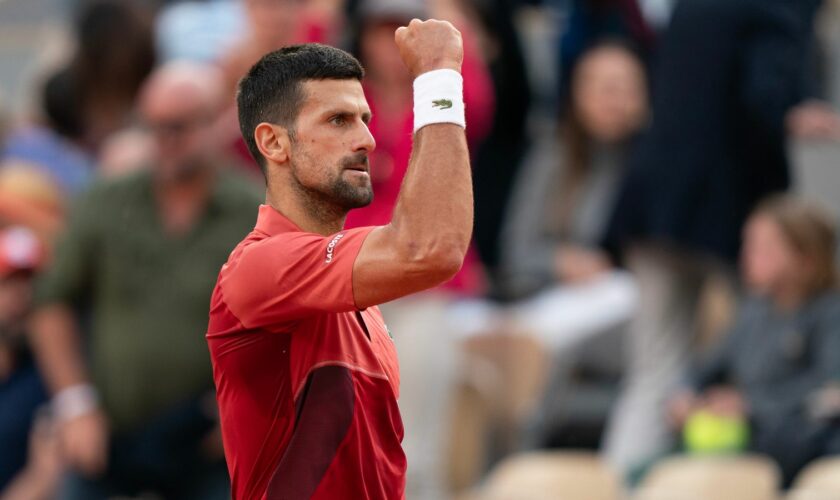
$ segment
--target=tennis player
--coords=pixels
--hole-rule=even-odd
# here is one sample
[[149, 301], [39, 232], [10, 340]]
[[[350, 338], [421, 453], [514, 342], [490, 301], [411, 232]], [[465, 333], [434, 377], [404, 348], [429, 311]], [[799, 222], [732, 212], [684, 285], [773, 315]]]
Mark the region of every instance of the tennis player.
[[471, 236], [473, 205], [460, 72], [463, 51], [460, 33], [448, 22], [415, 20], [395, 32], [395, 41], [414, 82], [414, 143], [409, 167], [390, 225], [343, 230], [347, 211], [370, 204], [373, 196], [368, 159], [376, 144], [367, 127], [372, 117], [360, 84], [364, 71], [356, 59], [339, 49], [311, 43], [285, 48], [264, 56], [240, 82], [237, 100], [242, 133], [267, 180], [266, 204], [260, 207], [255, 229], [235, 248], [221, 272], [213, 295], [207, 336], [213, 364], [225, 448], [235, 500], [272, 499], [399, 499], [404, 497], [406, 461], [401, 445], [403, 428], [398, 409], [399, 371], [394, 345], [377, 305], [445, 282], [459, 270]]

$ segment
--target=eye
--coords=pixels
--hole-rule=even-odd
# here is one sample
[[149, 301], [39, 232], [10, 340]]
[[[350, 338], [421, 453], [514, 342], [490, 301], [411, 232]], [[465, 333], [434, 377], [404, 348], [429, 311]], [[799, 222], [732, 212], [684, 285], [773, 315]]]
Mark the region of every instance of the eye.
[[336, 115], [331, 118], [330, 118], [329, 122], [337, 126], [343, 126], [346, 122], [346, 118], [342, 115]]

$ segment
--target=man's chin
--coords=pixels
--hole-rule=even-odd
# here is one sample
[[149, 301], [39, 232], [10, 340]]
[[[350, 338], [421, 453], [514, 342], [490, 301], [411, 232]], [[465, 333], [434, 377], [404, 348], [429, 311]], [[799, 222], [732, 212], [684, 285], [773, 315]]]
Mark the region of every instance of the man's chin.
[[350, 204], [349, 209], [354, 209], [363, 208], [368, 206], [372, 203], [373, 199], [373, 195], [372, 190], [365, 195], [353, 200]]
[[373, 189], [369, 180], [356, 180], [352, 181], [346, 178], [342, 178], [331, 186], [328, 192], [321, 191], [326, 195], [330, 202], [347, 210], [366, 207], [373, 201]]
[[348, 209], [362, 208], [371, 204], [374, 196], [372, 187], [368, 181], [359, 185], [353, 185], [349, 183], [346, 183], [340, 193], [337, 193], [339, 197], [344, 201], [343, 205]]

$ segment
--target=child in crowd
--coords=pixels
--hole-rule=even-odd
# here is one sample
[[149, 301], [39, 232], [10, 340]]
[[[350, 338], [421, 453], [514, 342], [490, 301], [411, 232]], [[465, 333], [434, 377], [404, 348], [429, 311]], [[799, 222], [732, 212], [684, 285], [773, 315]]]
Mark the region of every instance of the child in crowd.
[[43, 499], [51, 497], [61, 471], [57, 446], [47, 415], [38, 415], [38, 410], [47, 404], [47, 395], [25, 340], [26, 322], [31, 310], [33, 277], [44, 258], [44, 248], [33, 232], [22, 227], [10, 227], [0, 231], [0, 441], [2, 448], [0, 455], [0, 498]]
[[743, 448], [772, 457], [780, 465], [785, 483], [789, 484], [803, 465], [822, 455], [840, 452], [840, 428], [819, 416], [811, 403], [819, 392], [840, 378], [840, 295], [837, 290], [835, 255], [836, 239], [834, 222], [817, 207], [791, 196], [781, 196], [769, 200], [759, 206], [745, 225], [742, 258], [742, 277], [749, 294], [740, 308], [731, 331], [691, 375], [689, 385], [670, 402], [670, 415], [677, 429], [686, 427], [686, 441], [690, 445], [698, 413], [724, 420], [743, 429], [733, 435], [736, 442], [722, 443], [722, 448]]

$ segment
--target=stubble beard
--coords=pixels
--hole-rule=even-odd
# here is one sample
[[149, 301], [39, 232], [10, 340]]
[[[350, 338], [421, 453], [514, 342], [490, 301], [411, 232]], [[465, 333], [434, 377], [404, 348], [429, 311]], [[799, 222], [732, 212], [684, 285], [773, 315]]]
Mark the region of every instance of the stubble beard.
[[[342, 158], [336, 167], [317, 167], [312, 157], [298, 146], [294, 155], [304, 161], [291, 161], [292, 180], [296, 191], [300, 194], [309, 211], [320, 218], [344, 217], [352, 209], [368, 206], [373, 201], [373, 190], [369, 181], [363, 185], [354, 185], [344, 177], [344, 172], [350, 167], [360, 165], [367, 165], [368, 161], [367, 153], [360, 153]], [[300, 171], [304, 168], [318, 168], [322, 170], [321, 176], [326, 178], [315, 185], [308, 185], [301, 181]]]

